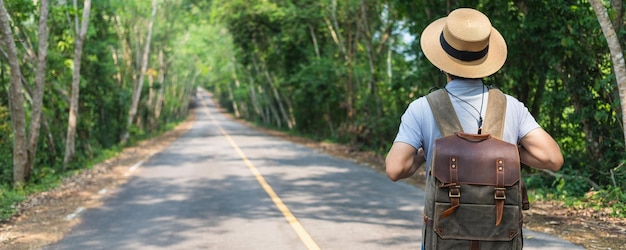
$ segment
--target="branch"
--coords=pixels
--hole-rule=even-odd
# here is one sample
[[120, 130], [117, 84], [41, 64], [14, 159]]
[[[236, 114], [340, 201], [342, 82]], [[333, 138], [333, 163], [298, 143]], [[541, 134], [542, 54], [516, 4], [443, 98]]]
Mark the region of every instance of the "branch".
[[17, 29], [20, 31], [15, 34], [23, 38], [17, 39], [21, 44], [25, 50], [26, 54], [25, 58], [29, 61], [34, 64], [36, 57], [30, 37], [24, 32], [21, 30], [25, 30], [20, 23], [17, 25], [21, 27]]
[[621, 168], [624, 164], [624, 162], [621, 162], [618, 166], [612, 169], [610, 169], [610, 173], [612, 182], [613, 183], [613, 187], [618, 187], [617, 182], [615, 176], [615, 171]]
[[[32, 103], [31, 99], [32, 93], [24, 75], [20, 72], [20, 76], [22, 85], [24, 87], [26, 100], [30, 103]], [[69, 93], [64, 89], [58, 86], [58, 82], [54, 81], [50, 82], [52, 83], [56, 83], [57, 84], [53, 84], [54, 89], [59, 93], [60, 93], [64, 100], [68, 103], [69, 103]], [[8, 55], [6, 51], [4, 49], [0, 48], [0, 55], [1, 55], [3, 59], [8, 60]]]
[[550, 170], [544, 169], [538, 169], [540, 170], [547, 174], [556, 178], [573, 179], [580, 179], [586, 182], [591, 185], [594, 189], [599, 190], [603, 189], [596, 183], [590, 179], [585, 177], [573, 175], [569, 175], [557, 173]]
[[77, 1], [75, 0], [73, 0], [73, 5], [74, 9], [76, 12], [74, 16], [74, 22], [75, 30], [75, 34], [78, 34], [80, 30], [78, 15], [78, 8]]

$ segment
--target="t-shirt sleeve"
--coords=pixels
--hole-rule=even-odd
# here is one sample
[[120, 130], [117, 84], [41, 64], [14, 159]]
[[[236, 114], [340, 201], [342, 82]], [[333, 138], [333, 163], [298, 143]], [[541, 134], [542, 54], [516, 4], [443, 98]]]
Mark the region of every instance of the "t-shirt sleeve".
[[422, 148], [422, 137], [421, 130], [419, 122], [419, 116], [418, 112], [420, 111], [419, 105], [422, 100], [417, 100], [411, 103], [401, 118], [401, 122], [394, 142], [403, 142], [408, 144], [412, 146], [417, 149]]
[[530, 132], [535, 129], [540, 128], [540, 126], [524, 104], [518, 100], [514, 98], [510, 98], [508, 101], [513, 103], [514, 108], [518, 122], [517, 140], [518, 144], [520, 140]]

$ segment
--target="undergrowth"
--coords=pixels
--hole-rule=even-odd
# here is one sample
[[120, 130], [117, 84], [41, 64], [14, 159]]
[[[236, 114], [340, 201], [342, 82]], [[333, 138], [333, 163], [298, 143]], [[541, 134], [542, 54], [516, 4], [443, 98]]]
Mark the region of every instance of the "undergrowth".
[[[63, 171], [63, 166], [39, 166], [34, 168], [30, 180], [20, 187], [16, 187], [6, 183], [0, 183], [0, 222], [5, 222], [15, 215], [18, 211], [18, 204], [26, 200], [31, 195], [56, 188], [64, 178], [74, 175], [86, 169], [90, 169], [97, 164], [113, 157], [123, 151], [124, 147], [119, 145], [99, 151], [94, 154], [89, 158], [81, 155], [77, 155], [76, 161], [71, 164], [67, 170]], [[141, 140], [149, 139], [157, 136], [176, 127], [181, 121], [174, 123], [169, 123], [157, 132], [150, 134], [144, 134], [134, 135], [133, 140], [126, 146], [132, 146], [137, 144]]]
[[562, 201], [566, 207], [577, 210], [590, 209], [603, 215], [620, 218], [626, 218], [626, 193], [624, 189], [610, 185], [597, 190], [588, 187], [587, 191], [582, 193], [578, 190], [572, 190], [563, 183], [567, 182], [562, 178], [558, 178], [550, 185], [537, 186], [537, 181], [533, 177], [525, 178], [526, 183], [529, 188], [529, 198], [532, 204], [532, 200], [551, 200]]

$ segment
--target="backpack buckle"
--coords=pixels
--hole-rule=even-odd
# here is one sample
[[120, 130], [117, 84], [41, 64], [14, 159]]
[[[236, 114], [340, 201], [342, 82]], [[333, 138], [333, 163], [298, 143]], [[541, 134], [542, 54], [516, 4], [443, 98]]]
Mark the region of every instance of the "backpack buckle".
[[494, 199], [499, 200], [505, 200], [506, 198], [506, 188], [495, 188], [494, 195]]
[[460, 186], [458, 185], [454, 185], [456, 186], [451, 186], [449, 189], [449, 197], [452, 198], [459, 198], [461, 197], [460, 190]]

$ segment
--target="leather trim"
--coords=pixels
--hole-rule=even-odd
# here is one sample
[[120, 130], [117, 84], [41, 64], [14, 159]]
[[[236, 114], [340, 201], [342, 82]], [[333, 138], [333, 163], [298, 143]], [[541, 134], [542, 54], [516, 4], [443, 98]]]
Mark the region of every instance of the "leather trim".
[[[518, 183], [521, 179], [519, 152], [517, 146], [492, 137], [479, 142], [469, 141], [454, 135], [436, 139], [434, 145], [434, 151], [432, 173], [441, 183], [448, 184], [454, 183], [457, 185], [477, 185], [496, 186], [497, 182], [496, 175], [492, 174], [485, 175], [485, 173], [494, 173], [494, 161], [500, 159], [505, 162], [504, 171], [503, 187], [509, 187]], [[458, 176], [456, 182], [451, 175], [450, 168], [451, 155], [455, 158], [457, 167], [454, 174]], [[478, 156], [475, 151], [466, 149], [476, 147], [481, 147], [481, 152]]]
[[498, 226], [502, 223], [504, 205], [506, 197], [504, 185], [505, 171], [504, 160], [500, 159], [496, 159], [496, 174], [497, 178], [495, 191], [494, 192], [494, 196], [496, 207], [496, 221], [495, 225]]
[[470, 250], [480, 250], [480, 241], [477, 241], [474, 240], [470, 241]]

